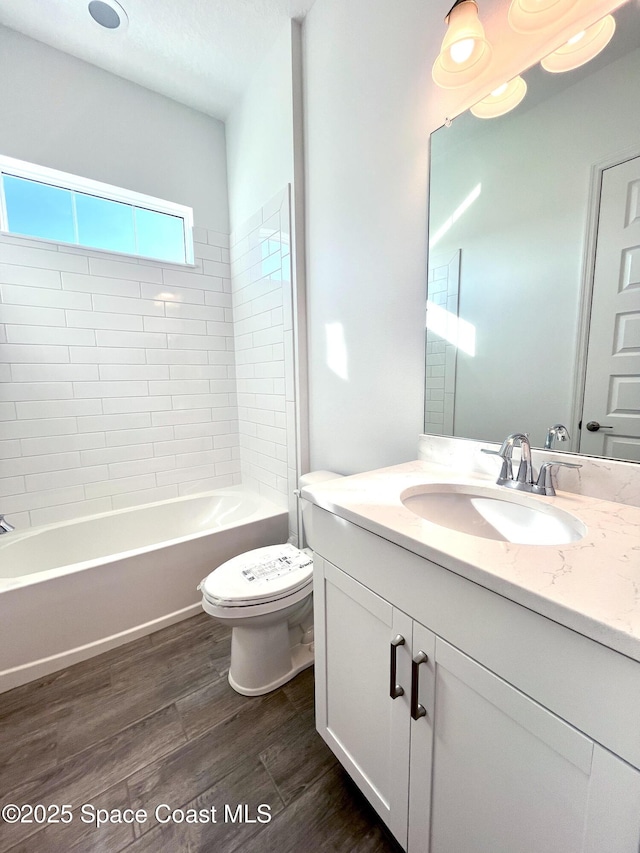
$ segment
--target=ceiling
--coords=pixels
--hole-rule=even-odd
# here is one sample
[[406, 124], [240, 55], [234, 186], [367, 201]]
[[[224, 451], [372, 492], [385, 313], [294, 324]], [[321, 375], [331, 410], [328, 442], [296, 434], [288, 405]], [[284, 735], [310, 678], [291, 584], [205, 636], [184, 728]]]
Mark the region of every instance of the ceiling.
[[315, 0], [119, 0], [129, 18], [128, 27], [111, 31], [97, 25], [87, 12], [88, 0], [0, 0], [0, 23], [28, 36], [210, 115], [224, 120], [244, 90], [253, 73], [289, 18], [303, 18]]

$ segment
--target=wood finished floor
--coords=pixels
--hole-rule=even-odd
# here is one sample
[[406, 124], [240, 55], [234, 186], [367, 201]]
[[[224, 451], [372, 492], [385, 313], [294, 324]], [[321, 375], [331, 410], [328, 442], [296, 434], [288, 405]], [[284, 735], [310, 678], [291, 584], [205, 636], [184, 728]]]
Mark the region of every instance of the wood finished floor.
[[[203, 614], [40, 680], [0, 695], [0, 804], [70, 804], [75, 818], [68, 824], [6, 824], [0, 818], [0, 853], [54, 853], [72, 851], [147, 853], [248, 853], [336, 851], [340, 853], [401, 853], [398, 847], [315, 730], [313, 712], [313, 669], [307, 670], [284, 687], [264, 697], [249, 698], [238, 695], [227, 684], [231, 633]], [[143, 824], [108, 823], [100, 828], [81, 821], [82, 804], [104, 809], [146, 809], [150, 818]], [[152, 814], [160, 803], [184, 809], [217, 807], [216, 824], [158, 823]], [[268, 804], [272, 818], [269, 823], [234, 823], [222, 820], [224, 805], [246, 804], [248, 817], [255, 818], [258, 804]]]

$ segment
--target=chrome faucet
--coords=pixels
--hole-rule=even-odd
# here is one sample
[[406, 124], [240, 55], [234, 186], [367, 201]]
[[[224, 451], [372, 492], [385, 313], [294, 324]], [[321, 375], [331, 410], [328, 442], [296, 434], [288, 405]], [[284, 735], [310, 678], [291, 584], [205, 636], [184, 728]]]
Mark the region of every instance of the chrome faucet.
[[544, 448], [548, 450], [552, 449], [554, 440], [563, 441], [570, 440], [570, 435], [566, 427], [562, 424], [557, 423], [548, 429], [545, 441]]
[[8, 533], [16, 529], [10, 522], [6, 520], [5, 516], [0, 514], [0, 534]]
[[[542, 464], [537, 480], [531, 459], [531, 449], [528, 434], [515, 433], [508, 436], [504, 441], [499, 451], [482, 448], [482, 452], [492, 455], [500, 456], [503, 460], [501, 470], [495, 484], [509, 488], [541, 495], [552, 496], [556, 494], [552, 479], [552, 467], [581, 468], [580, 464], [564, 462], [546, 462]], [[519, 446], [521, 455], [518, 471], [515, 480], [513, 474], [512, 456], [514, 446]]]

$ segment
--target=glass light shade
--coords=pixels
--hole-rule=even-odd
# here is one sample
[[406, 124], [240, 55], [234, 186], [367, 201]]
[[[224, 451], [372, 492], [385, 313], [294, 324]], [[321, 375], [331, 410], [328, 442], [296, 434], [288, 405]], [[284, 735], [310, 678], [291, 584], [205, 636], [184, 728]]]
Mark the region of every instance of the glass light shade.
[[443, 88], [454, 88], [465, 85], [473, 80], [486, 69], [491, 59], [492, 51], [485, 37], [483, 28], [478, 18], [478, 8], [475, 0], [464, 0], [454, 6], [447, 17], [448, 28], [438, 57], [432, 69], [432, 75], [435, 82]]
[[488, 96], [471, 107], [471, 113], [476, 117], [485, 119], [497, 117], [505, 114], [517, 106], [523, 99], [527, 90], [527, 85], [522, 77], [518, 76], [507, 83], [499, 87]]
[[607, 16], [576, 35], [560, 48], [543, 59], [540, 63], [544, 69], [553, 73], [565, 72], [579, 67], [592, 59], [606, 47], [615, 32], [615, 20], [611, 15]]
[[514, 31], [522, 33], [530, 33], [539, 31], [557, 22], [576, 5], [577, 0], [512, 0], [508, 15], [509, 24]]

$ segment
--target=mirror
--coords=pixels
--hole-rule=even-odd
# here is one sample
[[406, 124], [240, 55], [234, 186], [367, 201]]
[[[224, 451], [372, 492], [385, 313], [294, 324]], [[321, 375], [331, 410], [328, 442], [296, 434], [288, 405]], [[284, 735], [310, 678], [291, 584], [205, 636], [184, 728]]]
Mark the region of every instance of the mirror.
[[[533, 446], [544, 447], [549, 427], [559, 423], [567, 426], [572, 440], [553, 444], [554, 449], [640, 461], [640, 232], [621, 248], [605, 219], [605, 189], [618, 164], [631, 163], [635, 172], [616, 191], [621, 199], [614, 214], [640, 229], [640, 15], [634, 2], [615, 12], [617, 27], [612, 41], [599, 56], [577, 70], [554, 75], [537, 66], [525, 73], [528, 93], [516, 110], [496, 119], [479, 119], [467, 112], [431, 135], [425, 432], [501, 442], [510, 432], [529, 431]], [[584, 425], [598, 423], [601, 429], [578, 428], [584, 416]]]

